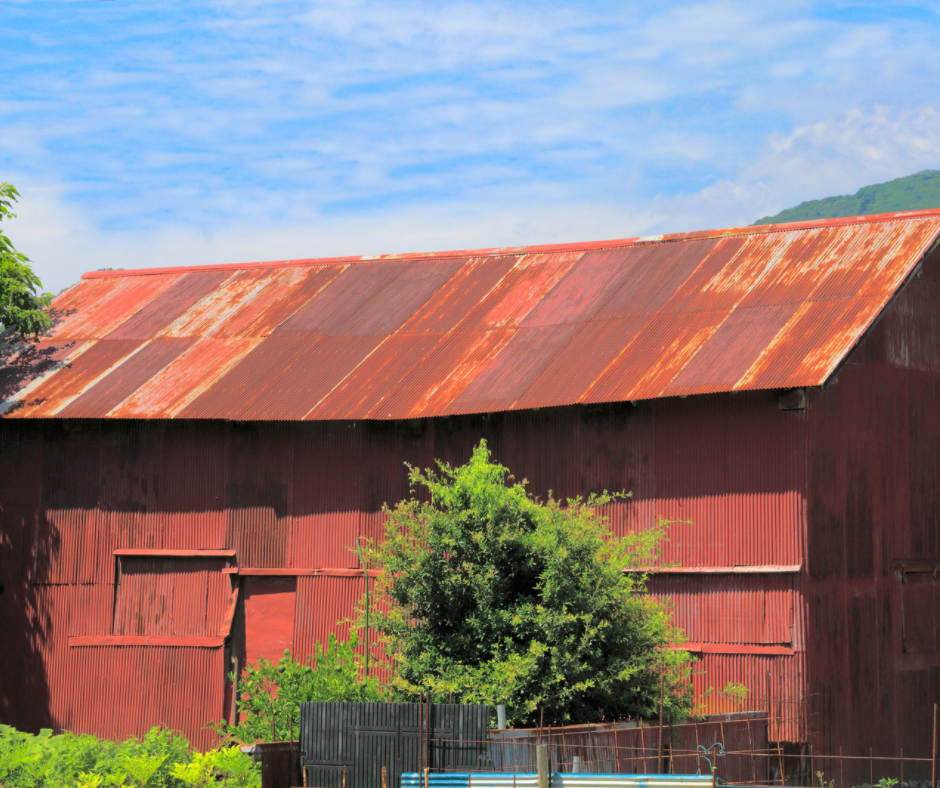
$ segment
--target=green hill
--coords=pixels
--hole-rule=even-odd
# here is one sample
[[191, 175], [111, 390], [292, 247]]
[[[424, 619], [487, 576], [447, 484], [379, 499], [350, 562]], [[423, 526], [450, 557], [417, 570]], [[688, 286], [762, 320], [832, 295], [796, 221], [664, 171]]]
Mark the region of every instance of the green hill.
[[772, 216], [767, 216], [758, 220], [754, 225], [802, 221], [936, 208], [940, 208], [940, 171], [926, 170], [884, 183], [865, 186], [853, 195], [836, 196], [805, 202]]

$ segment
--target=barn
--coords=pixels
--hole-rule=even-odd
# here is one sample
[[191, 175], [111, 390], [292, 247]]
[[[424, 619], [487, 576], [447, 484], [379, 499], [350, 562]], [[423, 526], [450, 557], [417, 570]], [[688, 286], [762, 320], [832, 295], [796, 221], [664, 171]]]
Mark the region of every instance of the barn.
[[538, 495], [570, 496], [626, 488], [634, 497], [607, 507], [614, 531], [642, 528], [661, 517], [674, 521], [651, 593], [672, 599], [676, 619], [700, 659], [695, 689], [708, 710], [728, 709], [729, 699], [713, 689], [737, 682], [771, 714], [773, 740], [813, 745], [816, 752], [929, 754], [931, 709], [940, 692], [940, 211], [921, 212], [558, 246], [89, 273], [55, 300], [56, 326], [45, 338], [4, 348], [0, 434], [0, 721], [31, 730], [46, 726], [124, 738], [160, 723], [180, 730], [201, 747], [213, 741], [204, 724], [232, 715], [230, 672], [261, 655], [306, 654], [331, 631], [342, 632], [366, 581], [353, 547], [382, 533], [382, 507], [407, 495], [405, 463], [464, 462], [481, 438]]

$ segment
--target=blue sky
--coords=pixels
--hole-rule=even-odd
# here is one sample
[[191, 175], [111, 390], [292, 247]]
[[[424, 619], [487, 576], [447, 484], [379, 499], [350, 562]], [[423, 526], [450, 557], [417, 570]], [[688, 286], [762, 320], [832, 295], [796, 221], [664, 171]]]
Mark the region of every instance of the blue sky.
[[5, 229], [54, 293], [88, 270], [588, 240], [744, 224], [791, 205], [940, 165], [940, 6], [933, 3], [549, 3], [307, 2], [84, 0], [69, 2], [1, 0], [0, 180], [13, 181], [23, 194], [18, 218]]

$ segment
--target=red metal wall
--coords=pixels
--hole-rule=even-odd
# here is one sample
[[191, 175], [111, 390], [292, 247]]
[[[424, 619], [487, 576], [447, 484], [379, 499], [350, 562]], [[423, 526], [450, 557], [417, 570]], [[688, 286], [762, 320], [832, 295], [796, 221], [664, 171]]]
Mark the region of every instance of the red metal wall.
[[[802, 647], [793, 608], [800, 593], [792, 570], [803, 563], [805, 418], [778, 408], [775, 393], [750, 392], [624, 405], [577, 407], [404, 422], [255, 423], [37, 420], [0, 423], [0, 621], [10, 659], [0, 660], [0, 719], [32, 729], [43, 724], [121, 736], [161, 723], [177, 726], [201, 746], [212, 739], [201, 725], [229, 714], [223, 676], [231, 667], [224, 639], [230, 624], [231, 562], [241, 574], [241, 622], [251, 607], [251, 587], [273, 569], [295, 573], [294, 607], [279, 612], [283, 642], [292, 626], [291, 645], [301, 659], [332, 631], [343, 632], [364, 586], [353, 547], [360, 536], [379, 537], [382, 531], [381, 507], [408, 495], [405, 461], [427, 467], [436, 459], [463, 463], [479, 440], [486, 437], [496, 457], [541, 496], [567, 497], [605, 490], [631, 490], [634, 498], [607, 507], [616, 532], [647, 526], [658, 517], [674, 518], [664, 559], [693, 569], [722, 568], [724, 573], [657, 579], [653, 592], [676, 599], [677, 614], [693, 640], [722, 647], [703, 656], [702, 664], [720, 666], [720, 683], [738, 681], [763, 698], [761, 671], [749, 664], [774, 665], [774, 696], [798, 693], [795, 665]], [[234, 550], [235, 558], [122, 556], [120, 576], [114, 550]], [[112, 638], [148, 635], [166, 638], [158, 648]], [[745, 577], [726, 574], [741, 564], [759, 571]], [[763, 574], [759, 568], [784, 566], [792, 574]], [[748, 644], [777, 650], [742, 654]]]
[[[819, 748], [866, 756], [870, 746], [876, 753], [930, 758], [933, 703], [940, 702], [940, 584], [934, 581], [933, 567], [940, 567], [940, 286], [940, 258], [935, 252], [840, 373], [837, 382], [824, 392], [811, 392], [808, 399], [808, 531], [806, 601], [809, 620], [807, 654], [810, 686], [819, 717], [829, 723], [819, 727]], [[919, 570], [903, 578], [896, 561], [921, 561]], [[926, 777], [930, 766], [908, 764], [904, 775]], [[847, 775], [845, 779], [868, 780], [867, 765], [863, 773]], [[905, 642], [902, 629], [911, 633]]]

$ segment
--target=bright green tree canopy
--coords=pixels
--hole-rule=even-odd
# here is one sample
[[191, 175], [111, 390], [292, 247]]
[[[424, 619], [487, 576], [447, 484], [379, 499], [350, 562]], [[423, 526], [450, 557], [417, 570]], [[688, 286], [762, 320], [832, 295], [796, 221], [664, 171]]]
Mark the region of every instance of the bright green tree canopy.
[[507, 705], [510, 720], [515, 724], [544, 724], [582, 723], [658, 714], [662, 679], [668, 716], [681, 716], [691, 707], [688, 654], [669, 648], [678, 635], [665, 611], [645, 593], [645, 576], [622, 571], [648, 565], [658, 557], [664, 525], [617, 539], [596, 511], [617, 496], [603, 495], [565, 502], [535, 500], [521, 483], [512, 483], [508, 469], [493, 462], [485, 442], [481, 442], [466, 465], [454, 468], [441, 463], [439, 472], [411, 470], [412, 485], [427, 488], [429, 501], [407, 500], [390, 510], [384, 542], [370, 550], [370, 566], [380, 569], [373, 618], [394, 667], [393, 690], [406, 697], [427, 691], [437, 700]]
[[[42, 284], [31, 268], [27, 257], [16, 250], [0, 226], [0, 324], [4, 329], [15, 328], [25, 335], [37, 335], [51, 327], [53, 321], [45, 311], [51, 300], [51, 295], [42, 292]], [[19, 194], [12, 184], [4, 182], [0, 184], [0, 222], [16, 217], [11, 209]]]

